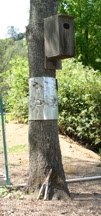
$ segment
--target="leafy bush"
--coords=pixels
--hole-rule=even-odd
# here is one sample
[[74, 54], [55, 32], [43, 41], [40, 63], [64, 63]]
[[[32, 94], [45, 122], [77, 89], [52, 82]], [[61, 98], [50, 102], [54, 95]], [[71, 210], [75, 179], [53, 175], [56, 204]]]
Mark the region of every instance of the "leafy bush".
[[63, 66], [63, 70], [60, 72], [58, 72], [59, 88], [59, 129], [63, 134], [67, 134], [69, 135], [77, 138], [85, 143], [93, 147], [98, 148], [101, 143], [101, 75], [99, 71], [95, 71], [91, 68], [83, 66], [81, 62], [77, 62], [73, 59], [69, 60], [64, 61]]
[[6, 108], [12, 115], [13, 118], [17, 118], [19, 122], [27, 122], [28, 120], [28, 69], [28, 61], [25, 59], [21, 57], [16, 57], [11, 60], [9, 64], [10, 64], [10, 69], [5, 72], [2, 74], [3, 80], [3, 82], [1, 83], [3, 87], [3, 95]]

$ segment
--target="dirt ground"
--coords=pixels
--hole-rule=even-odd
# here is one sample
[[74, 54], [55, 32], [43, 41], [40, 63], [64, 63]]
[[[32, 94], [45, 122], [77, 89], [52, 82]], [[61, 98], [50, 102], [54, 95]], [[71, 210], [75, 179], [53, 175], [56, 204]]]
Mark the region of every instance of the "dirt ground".
[[[71, 198], [66, 201], [38, 201], [33, 198], [33, 194], [26, 195], [22, 190], [14, 190], [9, 192], [5, 189], [6, 191], [0, 195], [0, 216], [26, 216], [24, 215], [31, 216], [60, 216], [64, 215], [71, 216], [83, 216], [87, 215], [92, 216], [92, 215], [99, 216], [101, 215], [101, 180], [97, 180], [97, 181], [77, 183], [71, 183], [67, 185], [70, 191]], [[28, 157], [28, 125], [18, 124], [13, 122], [6, 124], [6, 136], [8, 152], [9, 174], [11, 183], [14, 184], [27, 183], [28, 177], [28, 168], [29, 164]], [[60, 136], [60, 143], [64, 168], [66, 176], [66, 179], [74, 178], [79, 177], [92, 176], [101, 175], [101, 164], [100, 157], [92, 151], [88, 150], [72, 140], [68, 137]], [[0, 172], [4, 172], [3, 147], [2, 149], [1, 131], [0, 133]]]

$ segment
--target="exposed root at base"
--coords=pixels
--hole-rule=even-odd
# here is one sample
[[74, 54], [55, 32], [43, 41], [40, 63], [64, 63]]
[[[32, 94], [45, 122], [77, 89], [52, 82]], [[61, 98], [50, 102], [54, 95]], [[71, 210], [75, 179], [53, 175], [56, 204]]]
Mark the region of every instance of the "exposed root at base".
[[66, 200], [71, 199], [71, 198], [68, 188], [63, 189], [65, 188], [63, 188], [59, 189], [61, 188], [56, 188], [50, 185], [49, 186], [47, 193], [47, 197], [45, 197], [45, 191], [44, 189], [40, 195], [39, 197], [40, 190], [39, 187], [36, 187], [36, 189], [30, 186], [31, 187], [27, 186], [26, 189], [25, 193], [26, 192], [27, 193], [31, 193], [31, 192], [33, 193], [33, 197], [38, 200], [64, 200], [62, 201]]

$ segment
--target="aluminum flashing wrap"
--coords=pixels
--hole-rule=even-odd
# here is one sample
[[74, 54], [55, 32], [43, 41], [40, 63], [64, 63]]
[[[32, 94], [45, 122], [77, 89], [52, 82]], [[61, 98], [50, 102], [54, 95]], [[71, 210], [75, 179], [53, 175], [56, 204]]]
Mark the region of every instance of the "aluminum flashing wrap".
[[58, 119], [58, 98], [57, 89], [56, 80], [55, 78], [45, 77], [34, 77], [29, 79], [29, 120], [51, 120]]

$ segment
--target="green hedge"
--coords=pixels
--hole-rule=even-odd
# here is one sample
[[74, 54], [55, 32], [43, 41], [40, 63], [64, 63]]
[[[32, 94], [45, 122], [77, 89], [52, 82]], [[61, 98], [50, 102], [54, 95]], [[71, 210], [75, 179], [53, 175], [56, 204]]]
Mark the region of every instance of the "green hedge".
[[87, 67], [84, 67], [81, 62], [76, 62], [76, 60], [72, 59], [68, 59], [70, 60], [65, 60], [63, 63], [63, 67], [62, 71], [59, 71], [57, 77], [58, 77], [59, 85], [59, 129], [61, 133], [66, 134], [67, 134], [78, 139], [79, 140], [83, 141], [87, 146], [91, 146], [93, 148], [98, 149], [101, 143], [101, 74], [99, 71], [95, 71], [91, 68]]

